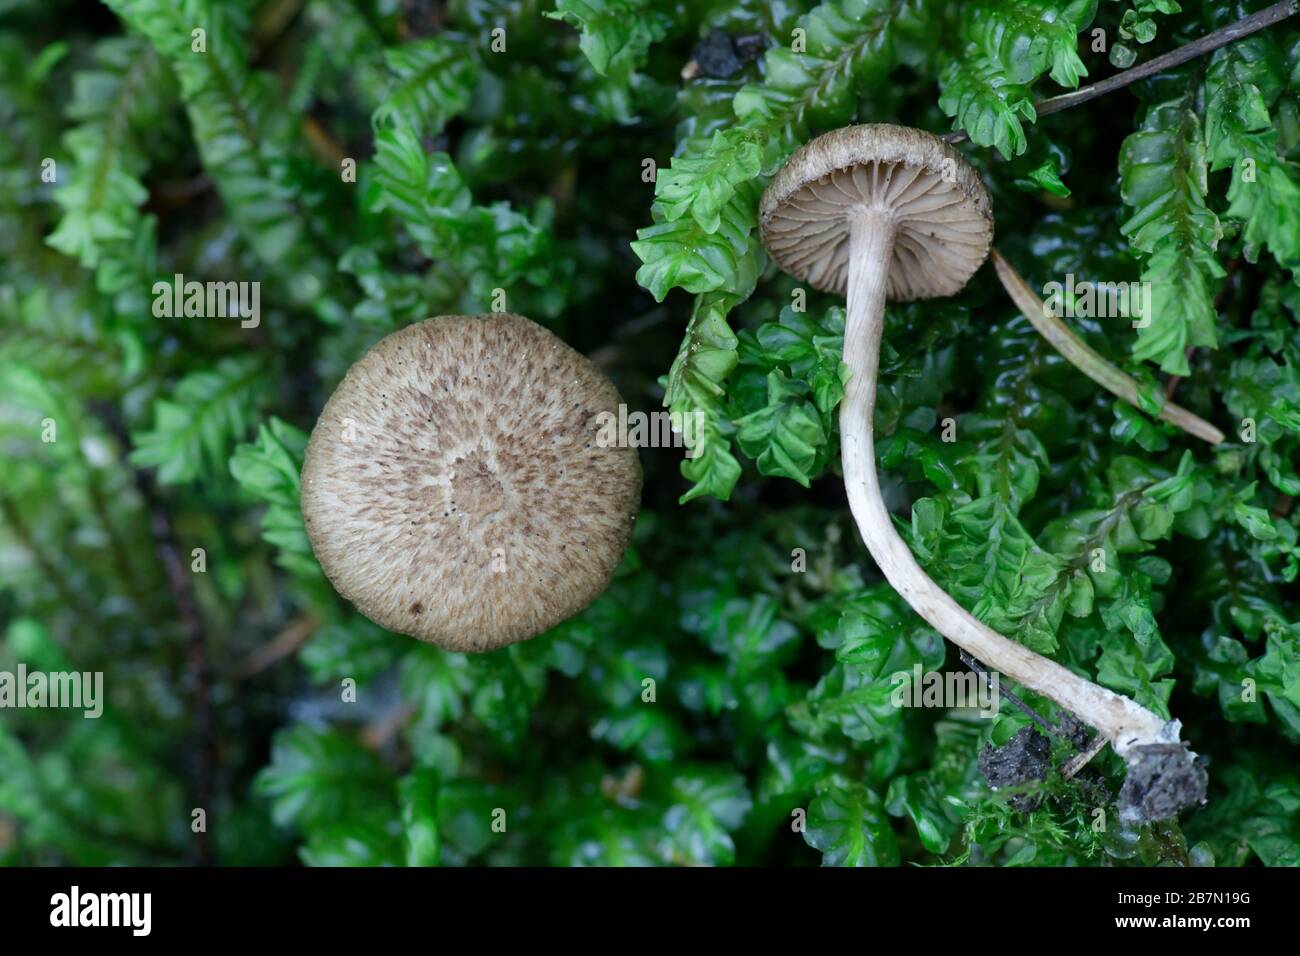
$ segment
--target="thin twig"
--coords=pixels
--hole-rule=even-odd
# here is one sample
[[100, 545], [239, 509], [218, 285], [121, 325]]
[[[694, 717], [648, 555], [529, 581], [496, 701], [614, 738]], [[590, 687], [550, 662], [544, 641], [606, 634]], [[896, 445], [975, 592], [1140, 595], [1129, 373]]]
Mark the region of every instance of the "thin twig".
[[241, 661], [231, 670], [230, 677], [234, 680], [244, 680], [254, 676], [295, 653], [307, 643], [320, 625], [320, 620], [309, 612], [296, 618], [272, 640], [260, 646]]
[[215, 188], [210, 176], [200, 174], [187, 179], [162, 182], [155, 184], [151, 189], [145, 208], [152, 212], [163, 212], [187, 205], [196, 198]]
[[604, 369], [613, 367], [624, 359], [629, 351], [626, 347], [629, 341], [665, 322], [671, 318], [671, 313], [666, 310], [658, 310], [647, 315], [630, 321], [614, 334], [616, 341], [592, 350], [588, 355], [589, 360], [594, 364]]
[[[1103, 733], [1096, 733], [1086, 747], [1081, 749], [1074, 739], [1060, 727], [1053, 725], [1022, 701], [1013, 693], [1003, 687], [999, 681], [998, 689], [999, 693], [1025, 714], [1047, 733], [1064, 741], [1079, 751], [1061, 767], [1061, 777], [1066, 780], [1072, 779], [1110, 742]], [[987, 681], [989, 673], [980, 663], [964, 651], [959, 650], [960, 659], [972, 670]]]
[[361, 730], [359, 735], [362, 742], [367, 748], [377, 751], [385, 749], [402, 729], [417, 713], [417, 707], [407, 702], [401, 702], [369, 723]]
[[[1137, 81], [1211, 52], [1290, 17], [1300, 11], [1300, 0], [1284, 0], [1140, 65], [1118, 73], [1093, 85], [1064, 94], [1038, 101], [1034, 107], [1038, 117], [1049, 115], [1081, 104], [1127, 86]], [[948, 143], [962, 142], [969, 138], [965, 130], [956, 130], [941, 137]]]
[[1069, 780], [1077, 774], [1098, 754], [1104, 749], [1108, 742], [1103, 734], [1097, 733], [1087, 747], [1068, 760], [1061, 768], [1061, 775], [1063, 779]]
[[[1062, 732], [1025, 703], [999, 681], [997, 687], [999, 694], [1019, 709], [1049, 734], [1066, 739]], [[959, 656], [963, 663], [992, 686], [988, 670], [966, 651], [959, 649]]]
[[[1051, 314], [1023, 278], [997, 250], [992, 249], [990, 255], [1003, 286], [1014, 303], [1040, 334], [1069, 362], [1094, 381], [1134, 407], [1141, 408], [1140, 387], [1137, 382], [1090, 347], [1058, 317]], [[1224, 433], [1190, 411], [1172, 402], [1165, 402], [1158, 413], [1159, 418], [1211, 444], [1224, 442]]]
[[338, 142], [318, 119], [308, 113], [301, 121], [301, 127], [308, 146], [312, 153], [332, 167], [338, 168], [343, 160], [348, 158], [348, 150]]
[[[1183, 375], [1173, 374], [1165, 381], [1164, 393], [1167, 400], [1172, 400], [1176, 394], [1177, 390], [1183, 379]], [[1190, 366], [1191, 359], [1195, 351], [1194, 347], [1189, 347], [1185, 349], [1185, 359]]]
[[255, 50], [252, 59], [254, 66], [259, 65], [301, 14], [303, 5], [302, 0], [275, 0], [262, 6], [253, 24], [252, 35]]

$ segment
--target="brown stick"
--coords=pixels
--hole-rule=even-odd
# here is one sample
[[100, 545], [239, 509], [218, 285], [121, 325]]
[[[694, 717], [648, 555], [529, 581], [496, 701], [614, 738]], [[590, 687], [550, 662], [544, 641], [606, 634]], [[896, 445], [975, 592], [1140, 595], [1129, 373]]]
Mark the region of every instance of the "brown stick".
[[1061, 769], [1061, 774], [1064, 779], [1068, 780], [1072, 778], [1104, 748], [1107, 742], [1101, 734], [1097, 734], [1088, 746], [1069, 760]]
[[307, 115], [302, 118], [301, 127], [309, 148], [313, 154], [327, 163], [332, 167], [338, 167], [347, 156], [347, 150], [334, 139], [326, 128], [314, 116]]
[[359, 735], [362, 742], [369, 749], [378, 751], [388, 746], [405, 725], [417, 713], [417, 708], [408, 703], [400, 703], [385, 714], [381, 715], [362, 729]]
[[[1137, 382], [1090, 347], [1062, 321], [1048, 311], [1044, 303], [1002, 255], [995, 248], [990, 255], [998, 275], [1011, 299], [1035, 328], [1058, 352], [1083, 373], [1113, 394], [1137, 408], [1142, 408], [1139, 401], [1140, 389]], [[1220, 430], [1193, 413], [1172, 402], [1167, 402], [1161, 408], [1158, 417], [1211, 444], [1220, 444], [1226, 437]]]
[[[1137, 81], [1211, 52], [1292, 16], [1300, 11], [1300, 0], [1284, 0], [1140, 65], [1116, 74], [1095, 84], [1061, 95], [1041, 100], [1034, 105], [1038, 117], [1049, 115], [1081, 104], [1127, 86]], [[965, 130], [956, 130], [943, 136], [944, 141], [951, 143], [963, 142], [969, 138]]]
[[316, 616], [308, 612], [295, 619], [279, 634], [272, 640], [260, 646], [235, 666], [230, 673], [230, 678], [234, 680], [243, 680], [254, 676], [295, 653], [307, 643], [321, 623]]

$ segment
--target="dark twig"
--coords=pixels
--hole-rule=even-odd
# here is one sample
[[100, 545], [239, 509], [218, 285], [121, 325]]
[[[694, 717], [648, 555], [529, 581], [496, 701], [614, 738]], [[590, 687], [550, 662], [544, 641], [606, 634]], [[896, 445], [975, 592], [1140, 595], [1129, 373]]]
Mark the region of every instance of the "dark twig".
[[[1284, 0], [1140, 65], [1118, 73], [1093, 85], [1064, 94], [1042, 100], [1035, 104], [1035, 112], [1041, 117], [1077, 106], [1150, 76], [1211, 52], [1290, 17], [1300, 11], [1300, 0]], [[956, 130], [941, 137], [948, 143], [963, 142], [969, 138], [965, 130]]]
[[1076, 775], [1105, 747], [1108, 742], [1103, 734], [1096, 734], [1090, 744], [1079, 752], [1062, 766], [1061, 771], [1062, 778], [1068, 780]]
[[303, 3], [299, 0], [274, 0], [263, 5], [254, 21], [253, 28], [253, 39], [256, 50], [253, 63], [259, 63], [288, 30], [302, 12]]
[[[1108, 744], [1105, 734], [1097, 733], [1085, 744], [1081, 739], [1077, 739], [1060, 727], [1053, 725], [998, 682], [998, 690], [1001, 695], [1025, 714], [1047, 733], [1069, 744], [1078, 752], [1061, 767], [1062, 779], [1069, 780], [1076, 776]], [[988, 671], [976, 660], [965, 651], [959, 650], [959, 655], [964, 664], [982, 678], [988, 682]], [[1104, 787], [1099, 780], [1079, 778], [1087, 787]], [[1074, 723], [1081, 727], [1076, 718], [1067, 714], [1062, 723]]]
[[[1018, 708], [1046, 732], [1057, 737], [1064, 738], [1062, 731], [1049, 722], [1025, 703], [1016, 695], [998, 682], [997, 689], [1001, 696]], [[974, 658], [965, 651], [959, 649], [959, 656], [964, 664], [992, 686], [987, 669]]]
[[[193, 681], [193, 737], [195, 749], [194, 773], [190, 789], [192, 806], [204, 810], [206, 824], [204, 830], [193, 834], [192, 858], [195, 865], [212, 865], [211, 834], [214, 817], [213, 782], [218, 761], [217, 744], [212, 718], [211, 701], [212, 677], [203, 626], [189, 575], [182, 557], [171, 518], [152, 473], [134, 468], [131, 473], [147, 514], [156, 545], [156, 553], [162, 565], [185, 639], [190, 675]], [[130, 447], [130, 439], [117, 407], [109, 403], [95, 403], [95, 413], [124, 449]]]
[[388, 746], [407, 723], [413, 718], [417, 711], [415, 707], [408, 703], [399, 703], [386, 713], [382, 714], [362, 728], [359, 736], [363, 744], [371, 750], [382, 751]]
[[320, 621], [314, 614], [306, 613], [292, 621], [283, 631], [270, 641], [260, 646], [241, 661], [230, 671], [229, 677], [236, 681], [248, 679], [262, 672], [280, 661], [293, 655], [307, 643], [320, 625]]
[[215, 186], [208, 175], [197, 175], [187, 179], [161, 182], [152, 187], [145, 208], [153, 212], [169, 211], [186, 205], [198, 197], [212, 190]]

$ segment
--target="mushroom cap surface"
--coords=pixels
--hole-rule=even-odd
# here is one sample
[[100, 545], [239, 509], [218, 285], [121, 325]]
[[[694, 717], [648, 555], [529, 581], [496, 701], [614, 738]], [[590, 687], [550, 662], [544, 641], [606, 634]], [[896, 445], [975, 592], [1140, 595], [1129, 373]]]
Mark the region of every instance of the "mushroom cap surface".
[[583, 609], [606, 587], [626, 549], [640, 500], [641, 471], [636, 449], [598, 442], [600, 412], [619, 413], [620, 393], [597, 367], [546, 329], [521, 316], [501, 313], [478, 316], [442, 316], [411, 325], [383, 338], [352, 367], [327, 402], [312, 433], [302, 470], [301, 506], [313, 551], [336, 590], [370, 619], [387, 628], [456, 651], [486, 651], [535, 636]]
[[905, 301], [958, 293], [988, 255], [993, 233], [991, 203], [979, 175], [958, 151], [928, 132], [886, 124], [848, 126], [819, 136], [799, 149], [771, 181], [760, 202], [760, 218], [764, 245], [785, 271], [820, 290], [841, 295], [846, 293], [851, 220], [859, 208], [875, 209], [891, 217], [896, 229], [887, 293], [890, 300]]

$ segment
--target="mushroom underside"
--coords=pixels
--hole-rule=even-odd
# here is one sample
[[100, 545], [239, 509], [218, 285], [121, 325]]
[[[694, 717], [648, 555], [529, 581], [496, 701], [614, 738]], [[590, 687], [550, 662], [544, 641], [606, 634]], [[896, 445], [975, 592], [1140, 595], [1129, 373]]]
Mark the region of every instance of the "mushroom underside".
[[958, 292], [987, 251], [991, 235], [990, 223], [965, 195], [944, 179], [941, 171], [900, 162], [876, 161], [830, 171], [792, 194], [771, 213], [764, 225], [766, 247], [785, 269], [820, 289], [844, 293], [848, 283], [851, 218], [859, 209], [873, 210], [893, 218], [895, 235], [888, 271], [887, 298], [899, 302]]

